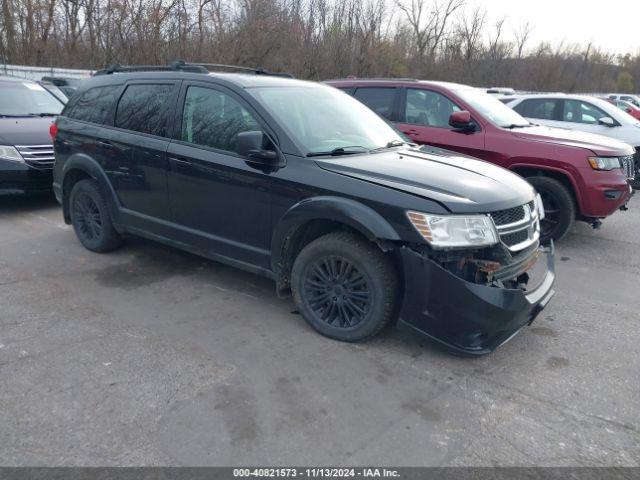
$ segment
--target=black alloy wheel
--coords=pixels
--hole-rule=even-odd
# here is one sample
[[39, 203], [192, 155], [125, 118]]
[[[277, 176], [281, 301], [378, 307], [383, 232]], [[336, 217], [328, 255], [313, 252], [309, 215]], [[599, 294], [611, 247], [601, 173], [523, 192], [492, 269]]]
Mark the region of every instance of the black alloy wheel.
[[96, 203], [87, 192], [80, 192], [75, 198], [72, 206], [74, 219], [77, 226], [77, 233], [89, 242], [94, 242], [100, 239], [103, 231], [103, 225], [100, 211]]
[[117, 249], [122, 243], [122, 238], [113, 225], [106, 201], [97, 183], [93, 180], [85, 179], [77, 182], [71, 190], [69, 197], [69, 210], [71, 221], [77, 236], [84, 247], [92, 251], [102, 253]]
[[562, 239], [570, 230], [576, 218], [576, 207], [571, 192], [559, 181], [553, 178], [542, 176], [527, 177], [527, 179], [535, 188], [541, 197], [545, 213], [545, 218], [540, 221], [541, 235], [540, 239], [542, 243], [547, 243], [551, 240], [557, 241]]
[[337, 231], [325, 235], [309, 243], [298, 255], [294, 262], [291, 274], [291, 286], [294, 300], [300, 312], [309, 325], [325, 336], [343, 341], [355, 342], [374, 336], [392, 320], [399, 295], [397, 273], [389, 256], [384, 254], [376, 245], [354, 233]]
[[341, 328], [356, 326], [363, 321], [372, 304], [372, 295], [365, 277], [353, 262], [343, 257], [333, 255], [320, 258], [305, 268], [303, 282], [304, 296], [318, 318], [329, 325]]

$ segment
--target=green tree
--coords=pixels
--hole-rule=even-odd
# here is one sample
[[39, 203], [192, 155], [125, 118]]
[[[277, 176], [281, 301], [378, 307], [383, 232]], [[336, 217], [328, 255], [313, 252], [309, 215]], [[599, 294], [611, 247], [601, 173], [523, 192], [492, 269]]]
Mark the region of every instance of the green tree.
[[623, 71], [618, 74], [616, 86], [617, 91], [625, 93], [629, 93], [633, 92], [634, 87], [633, 76], [628, 71]]

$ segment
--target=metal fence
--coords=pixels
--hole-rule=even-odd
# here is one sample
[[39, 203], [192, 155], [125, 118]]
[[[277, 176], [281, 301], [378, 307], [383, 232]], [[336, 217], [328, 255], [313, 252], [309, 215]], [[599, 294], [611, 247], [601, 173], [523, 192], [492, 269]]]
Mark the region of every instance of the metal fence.
[[93, 71], [89, 70], [69, 69], [46, 67], [25, 66], [4, 64], [0, 64], [0, 75], [8, 75], [33, 80], [41, 80], [44, 76], [53, 77], [60, 77], [85, 79], [91, 76]]

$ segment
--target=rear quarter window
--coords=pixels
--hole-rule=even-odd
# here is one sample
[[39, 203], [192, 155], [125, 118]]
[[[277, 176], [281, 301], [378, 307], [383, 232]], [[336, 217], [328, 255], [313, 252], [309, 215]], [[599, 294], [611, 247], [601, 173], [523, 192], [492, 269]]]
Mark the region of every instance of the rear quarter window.
[[74, 103], [64, 115], [70, 118], [83, 121], [100, 124], [104, 124], [109, 123], [109, 116], [112, 107], [115, 102], [117, 94], [121, 85], [110, 85], [108, 86], [96, 87], [86, 90]]

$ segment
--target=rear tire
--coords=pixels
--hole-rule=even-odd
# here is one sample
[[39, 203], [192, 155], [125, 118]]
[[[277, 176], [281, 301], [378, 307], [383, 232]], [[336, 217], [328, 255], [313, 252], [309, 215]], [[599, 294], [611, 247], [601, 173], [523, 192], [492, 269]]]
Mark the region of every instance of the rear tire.
[[390, 322], [394, 313], [398, 295], [398, 286], [397, 275], [391, 261], [377, 247], [358, 236], [347, 232], [334, 232], [323, 236], [312, 242], [303, 249], [294, 262], [291, 282], [294, 301], [307, 323], [318, 332], [328, 337], [343, 341], [352, 342], [362, 341], [375, 335]]
[[526, 178], [528, 182], [533, 185], [542, 198], [545, 211], [545, 218], [541, 222], [541, 242], [546, 244], [551, 240], [558, 241], [565, 237], [573, 225], [576, 217], [576, 207], [571, 193], [562, 183], [555, 179], [543, 176], [534, 176]]
[[95, 181], [86, 179], [77, 182], [72, 188], [69, 199], [71, 222], [78, 238], [84, 247], [94, 252], [103, 253], [111, 251], [119, 247], [122, 243], [122, 238], [113, 226], [106, 201]]

